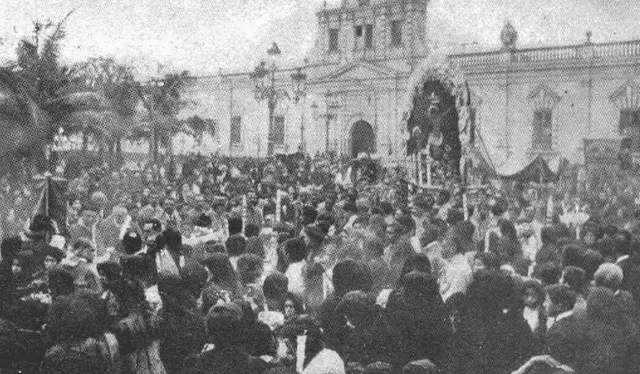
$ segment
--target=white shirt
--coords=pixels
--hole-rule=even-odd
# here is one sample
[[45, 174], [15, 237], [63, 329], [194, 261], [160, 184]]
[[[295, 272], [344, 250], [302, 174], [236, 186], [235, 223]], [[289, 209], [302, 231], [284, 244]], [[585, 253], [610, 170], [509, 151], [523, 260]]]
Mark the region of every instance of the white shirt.
[[621, 262], [630, 258], [630, 256], [628, 255], [622, 255], [624, 256], [620, 256], [616, 261], [616, 265], [617, 264]]
[[313, 358], [302, 372], [302, 374], [345, 374], [344, 362], [341, 358], [335, 351], [328, 349], [323, 349]]
[[572, 315], [574, 310], [570, 310], [559, 314], [555, 317], [551, 317], [547, 319], [547, 328], [549, 329], [557, 322]]
[[288, 291], [300, 295], [304, 295], [305, 289], [303, 276], [302, 271], [306, 264], [306, 260], [299, 262], [290, 264], [284, 274], [289, 280], [288, 287]]
[[440, 291], [444, 301], [446, 301], [452, 294], [459, 292], [465, 292], [472, 278], [472, 271], [467, 258], [464, 254], [458, 254], [447, 260], [445, 260], [445, 265], [441, 279], [440, 286]]
[[523, 316], [524, 318], [527, 322], [532, 332], [536, 332], [534, 331], [538, 328], [539, 322], [539, 310], [537, 309], [532, 309], [530, 308], [525, 306], [524, 310], [523, 311]]

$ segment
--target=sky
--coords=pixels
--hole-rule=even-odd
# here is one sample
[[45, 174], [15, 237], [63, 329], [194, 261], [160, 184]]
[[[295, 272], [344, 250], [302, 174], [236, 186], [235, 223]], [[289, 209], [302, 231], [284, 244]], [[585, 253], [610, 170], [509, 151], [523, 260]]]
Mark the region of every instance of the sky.
[[[0, 64], [15, 58], [15, 48], [20, 38], [30, 34], [33, 20], [61, 20], [70, 10], [75, 10], [67, 22], [67, 36], [61, 52], [63, 60], [76, 63], [89, 57], [106, 56], [135, 67], [141, 76], [186, 69], [196, 76], [248, 70], [266, 56], [266, 50], [274, 40], [283, 52], [282, 65], [297, 66], [314, 45], [317, 31], [316, 12], [322, 9], [324, 0], [0, 0]], [[582, 43], [587, 30], [593, 31], [593, 42], [640, 39], [640, 0], [430, 0], [427, 24], [429, 44], [433, 49], [441, 52], [488, 50], [500, 48], [499, 32], [508, 19], [519, 32], [518, 46], [525, 47]], [[327, 0], [328, 6], [338, 6], [341, 0]]]

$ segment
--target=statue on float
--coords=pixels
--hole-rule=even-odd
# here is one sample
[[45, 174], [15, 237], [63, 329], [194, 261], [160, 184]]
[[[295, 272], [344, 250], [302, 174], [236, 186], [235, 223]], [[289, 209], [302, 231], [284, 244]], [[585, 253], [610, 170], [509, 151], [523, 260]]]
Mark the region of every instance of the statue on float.
[[460, 71], [452, 67], [444, 57], [432, 55], [413, 71], [409, 84], [410, 96], [406, 100], [406, 106], [401, 126], [406, 146], [406, 153], [415, 165], [416, 175], [419, 184], [427, 181], [427, 186], [442, 185], [446, 180], [467, 183], [467, 170], [470, 164], [470, 157], [475, 139], [475, 122], [470, 114], [471, 108], [469, 88]]

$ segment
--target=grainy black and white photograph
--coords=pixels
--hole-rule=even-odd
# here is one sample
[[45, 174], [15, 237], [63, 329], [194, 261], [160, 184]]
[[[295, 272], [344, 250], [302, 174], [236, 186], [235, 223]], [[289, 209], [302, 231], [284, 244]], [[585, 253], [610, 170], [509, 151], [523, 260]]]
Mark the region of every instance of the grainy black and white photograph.
[[640, 0], [0, 0], [0, 374], [640, 374]]

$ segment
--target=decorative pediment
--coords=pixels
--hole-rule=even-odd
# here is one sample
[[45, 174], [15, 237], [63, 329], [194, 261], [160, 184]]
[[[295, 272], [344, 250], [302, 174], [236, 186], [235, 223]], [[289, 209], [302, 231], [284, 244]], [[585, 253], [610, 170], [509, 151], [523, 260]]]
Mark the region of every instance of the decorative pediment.
[[275, 108], [274, 113], [275, 116], [286, 116], [290, 106], [290, 100], [284, 99], [280, 100], [279, 100]]
[[395, 76], [397, 72], [394, 70], [386, 67], [382, 67], [365, 62], [354, 62], [356, 63], [349, 64], [328, 75], [321, 77], [317, 80], [318, 83], [330, 81], [352, 81], [356, 84], [360, 82], [372, 79], [386, 78]]
[[536, 110], [541, 110], [552, 111], [555, 107], [557, 103], [561, 100], [561, 97], [545, 84], [539, 84], [528, 96], [528, 100], [530, 105]]
[[640, 85], [633, 81], [629, 79], [624, 85], [619, 88], [610, 96], [610, 100], [621, 110], [636, 110], [640, 109]]

